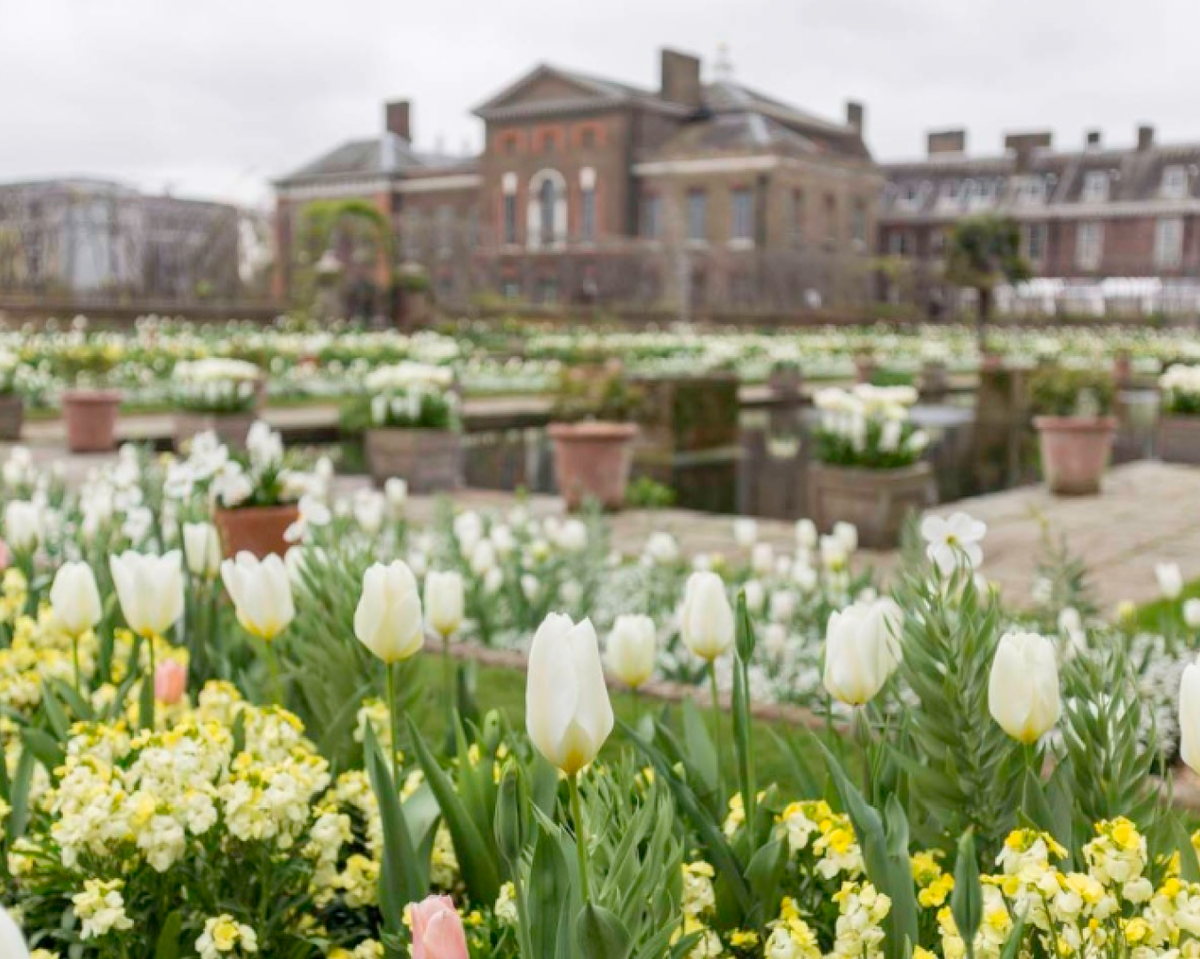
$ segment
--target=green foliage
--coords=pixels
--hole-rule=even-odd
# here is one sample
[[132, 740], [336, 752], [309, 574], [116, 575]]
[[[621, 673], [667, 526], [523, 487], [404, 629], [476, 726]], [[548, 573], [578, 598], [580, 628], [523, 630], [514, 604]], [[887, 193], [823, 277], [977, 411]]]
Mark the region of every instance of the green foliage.
[[658, 482], [647, 476], [641, 476], [631, 481], [627, 489], [625, 503], [626, 507], [632, 509], [661, 510], [673, 507], [677, 499], [676, 491], [672, 487]]
[[560, 376], [551, 415], [552, 419], [559, 422], [578, 422], [588, 420], [612, 422], [627, 422], [636, 420], [645, 402], [644, 390], [629, 381], [619, 363], [607, 363], [601, 366], [566, 367]]
[[1021, 254], [1020, 229], [1013, 219], [991, 215], [982, 215], [958, 219], [951, 233], [947, 250], [946, 278], [955, 284], [986, 292], [1005, 282], [1013, 283], [1028, 279], [1031, 274], [1030, 266]]
[[1047, 364], [1040, 367], [1030, 375], [1029, 394], [1032, 412], [1036, 415], [1065, 417], [1070, 416], [1092, 417], [1109, 415], [1113, 410], [1114, 388], [1111, 374], [1106, 370], [1065, 367]]

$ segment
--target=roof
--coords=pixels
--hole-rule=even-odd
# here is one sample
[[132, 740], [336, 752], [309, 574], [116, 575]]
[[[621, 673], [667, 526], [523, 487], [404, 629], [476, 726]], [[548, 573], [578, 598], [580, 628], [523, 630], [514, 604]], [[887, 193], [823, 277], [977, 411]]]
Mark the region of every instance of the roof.
[[[657, 91], [622, 82], [548, 64], [543, 62], [502, 89], [471, 112], [484, 119], [500, 119], [532, 113], [559, 112], [591, 108], [600, 105], [636, 104], [658, 110], [680, 114], [689, 112], [685, 106], [663, 99]], [[523, 90], [547, 80], [559, 82], [563, 87], [559, 95], [530, 101], [509, 102]]]
[[277, 181], [283, 183], [332, 176], [411, 175], [450, 170], [459, 167], [471, 166], [475, 160], [471, 157], [457, 157], [415, 150], [407, 140], [392, 133], [386, 133], [380, 137], [348, 141]]

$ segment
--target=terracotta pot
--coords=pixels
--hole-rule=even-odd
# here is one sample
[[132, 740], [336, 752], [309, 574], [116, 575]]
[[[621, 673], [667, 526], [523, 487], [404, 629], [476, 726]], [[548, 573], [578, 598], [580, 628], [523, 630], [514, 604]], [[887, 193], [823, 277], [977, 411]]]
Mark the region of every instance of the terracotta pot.
[[584, 422], [575, 424], [557, 423], [549, 425], [548, 432], [553, 442], [555, 476], [558, 490], [569, 509], [577, 509], [588, 500], [594, 500], [607, 509], [618, 509], [623, 506], [633, 458], [633, 442], [639, 431], [634, 423]]
[[23, 422], [23, 402], [21, 396], [14, 394], [0, 394], [0, 441], [19, 441]]
[[74, 453], [109, 452], [117, 446], [115, 433], [121, 399], [121, 391], [101, 389], [71, 389], [63, 392], [61, 399], [63, 418], [66, 424], [68, 449]]
[[946, 364], [941, 361], [925, 361], [922, 365], [918, 378], [918, 391], [921, 396], [937, 397], [944, 396], [949, 387], [948, 372]]
[[1077, 417], [1039, 416], [1034, 418], [1034, 425], [1038, 431], [1043, 475], [1051, 492], [1061, 495], [1085, 495], [1099, 493], [1102, 476], [1108, 466], [1117, 424], [1115, 417]]
[[462, 449], [461, 436], [457, 431], [428, 429], [379, 428], [366, 430], [364, 443], [370, 472], [375, 485], [382, 486], [388, 478], [399, 477], [406, 481], [409, 492], [416, 494], [428, 494], [459, 489], [462, 485]]
[[181, 451], [184, 445], [199, 433], [210, 431], [215, 433], [221, 442], [232, 449], [241, 450], [245, 449], [247, 435], [256, 418], [254, 411], [231, 413], [205, 413], [186, 411], [179, 411], [174, 414], [173, 423], [173, 444], [176, 451]]
[[291, 504], [273, 507], [248, 507], [232, 509], [217, 509], [214, 513], [214, 523], [220, 535], [223, 552], [226, 557], [234, 557], [238, 552], [247, 551], [262, 559], [269, 554], [284, 555], [290, 545], [284, 538], [285, 531], [299, 518], [298, 506]]
[[870, 469], [813, 464], [809, 469], [808, 478], [811, 516], [821, 529], [830, 529], [836, 521], [850, 522], [857, 526], [860, 544], [866, 548], [887, 549], [898, 546], [905, 521], [910, 513], [919, 513], [936, 503], [937, 495], [932, 469], [929, 463], [921, 461], [909, 466], [895, 469]]
[[1159, 419], [1156, 443], [1156, 453], [1163, 462], [1200, 465], [1200, 416], [1187, 416], [1165, 415]]
[[1129, 386], [1133, 378], [1133, 366], [1132, 355], [1125, 351], [1118, 351], [1113, 358], [1112, 375], [1114, 384], [1117, 389], [1125, 388]]

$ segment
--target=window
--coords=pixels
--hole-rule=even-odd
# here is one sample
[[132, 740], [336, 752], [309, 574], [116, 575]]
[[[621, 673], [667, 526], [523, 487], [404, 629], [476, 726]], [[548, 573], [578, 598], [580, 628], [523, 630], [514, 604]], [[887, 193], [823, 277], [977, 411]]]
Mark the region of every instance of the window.
[[532, 248], [552, 246], [565, 242], [567, 230], [566, 182], [561, 173], [553, 169], [544, 169], [537, 172], [530, 180], [527, 213], [526, 244]]
[[1046, 180], [1040, 176], [1033, 175], [1020, 178], [1017, 182], [1015, 192], [1015, 197], [1018, 204], [1025, 205], [1037, 205], [1045, 202], [1047, 193], [1046, 186]]
[[754, 199], [752, 190], [748, 188], [737, 188], [731, 191], [731, 240], [752, 243], [754, 239]]
[[594, 128], [590, 127], [586, 127], [581, 130], [579, 140], [580, 147], [584, 149], [590, 149], [596, 146], [596, 132]]
[[1046, 236], [1046, 225], [1042, 223], [1033, 223], [1022, 226], [1025, 255], [1030, 261], [1037, 262], [1041, 261], [1045, 254]]
[[519, 150], [519, 143], [517, 135], [511, 135], [504, 138], [503, 143], [503, 152], [507, 155], [515, 155]]
[[704, 242], [707, 237], [707, 193], [701, 189], [694, 189], [688, 192], [687, 207], [688, 239], [693, 242]]
[[509, 193], [504, 196], [504, 211], [503, 240], [504, 244], [517, 244], [517, 198], [515, 194]]
[[551, 245], [555, 239], [555, 191], [554, 184], [548, 176], [542, 181], [539, 191], [539, 219], [538, 224], [540, 241], [541, 245]]
[[791, 195], [790, 237], [793, 248], [803, 246], [805, 229], [805, 200], [803, 191], [799, 189], [794, 189]]
[[1188, 175], [1186, 167], [1179, 165], [1171, 165], [1163, 168], [1161, 187], [1160, 191], [1162, 196], [1166, 198], [1178, 199], [1185, 198], [1189, 192]]
[[825, 227], [827, 244], [833, 244], [837, 240], [839, 231], [837, 202], [836, 197], [832, 194], [826, 194], [824, 203], [825, 207]]
[[584, 188], [581, 193], [581, 213], [580, 234], [582, 241], [589, 242], [595, 240], [595, 188]]
[[406, 246], [408, 258], [415, 261], [420, 261], [422, 257], [422, 239], [423, 225], [420, 212], [412, 209], [407, 216], [407, 239]]
[[867, 214], [864, 202], [860, 199], [856, 199], [853, 205], [852, 212], [851, 233], [853, 241], [860, 246], [865, 244], [867, 231]]
[[1101, 262], [1103, 249], [1103, 223], [1096, 221], [1082, 222], [1076, 228], [1076, 267], [1082, 270], [1095, 270], [1099, 268]]
[[1184, 231], [1184, 220], [1179, 217], [1160, 218], [1156, 221], [1154, 254], [1156, 266], [1161, 269], [1174, 269], [1181, 266]]
[[931, 232], [929, 238], [929, 251], [931, 256], [936, 257], [941, 257], [944, 253], [947, 240], [947, 231], [939, 228], [934, 228]]
[[1084, 178], [1081, 196], [1082, 203], [1102, 203], [1108, 200], [1110, 191], [1109, 176], [1107, 172], [1093, 170], [1086, 173]]
[[507, 299], [513, 300], [521, 298], [521, 285], [519, 280], [509, 278], [503, 281], [502, 286], [502, 295]]
[[543, 135], [541, 145], [543, 154], [550, 155], [556, 152], [556, 143], [557, 137], [552, 133], [547, 133]]
[[447, 205], [440, 205], [435, 212], [435, 219], [436, 239], [439, 257], [446, 258], [450, 256], [452, 251], [453, 209]]
[[648, 193], [643, 196], [642, 217], [642, 236], [649, 239], [656, 239], [660, 238], [661, 222], [661, 199], [657, 194]]
[[889, 234], [888, 241], [888, 250], [890, 255], [903, 257], [911, 255], [912, 251], [908, 230], [895, 230]]

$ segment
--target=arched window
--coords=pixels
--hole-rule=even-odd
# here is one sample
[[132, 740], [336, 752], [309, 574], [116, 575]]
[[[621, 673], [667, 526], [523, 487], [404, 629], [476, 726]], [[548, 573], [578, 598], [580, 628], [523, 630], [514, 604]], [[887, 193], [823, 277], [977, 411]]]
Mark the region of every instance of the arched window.
[[535, 174], [530, 182], [527, 221], [527, 241], [530, 248], [549, 247], [565, 243], [567, 235], [567, 217], [566, 180], [557, 170], [545, 169]]

